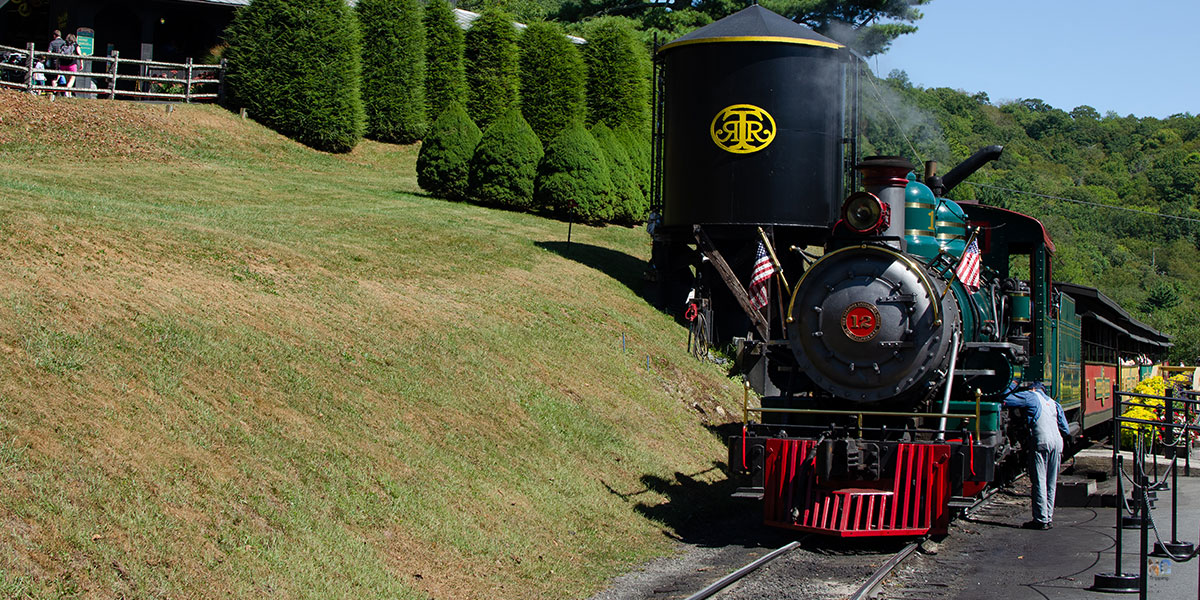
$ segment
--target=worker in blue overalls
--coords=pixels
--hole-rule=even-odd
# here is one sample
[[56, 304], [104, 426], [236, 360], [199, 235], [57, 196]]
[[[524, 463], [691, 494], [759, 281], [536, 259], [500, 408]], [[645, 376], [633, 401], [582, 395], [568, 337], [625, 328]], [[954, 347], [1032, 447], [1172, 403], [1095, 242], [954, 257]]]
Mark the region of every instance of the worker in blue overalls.
[[1039, 381], [1025, 388], [1019, 388], [1013, 383], [1002, 404], [1007, 408], [1022, 408], [1029, 424], [1029, 439], [1026, 445], [1030, 458], [1029, 473], [1030, 477], [1033, 519], [1021, 526], [1027, 529], [1046, 530], [1052, 528], [1052, 523], [1058, 472], [1065, 439], [1070, 439], [1070, 431], [1061, 405], [1046, 393], [1044, 386]]

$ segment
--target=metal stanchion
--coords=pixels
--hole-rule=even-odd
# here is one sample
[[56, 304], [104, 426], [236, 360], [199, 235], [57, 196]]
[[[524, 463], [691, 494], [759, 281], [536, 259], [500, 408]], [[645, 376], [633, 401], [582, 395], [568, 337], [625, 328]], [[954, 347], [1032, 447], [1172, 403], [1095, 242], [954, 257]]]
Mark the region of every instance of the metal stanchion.
[[1148, 591], [1148, 556], [1147, 552], [1149, 525], [1149, 483], [1145, 469], [1144, 457], [1145, 453], [1145, 444], [1139, 434], [1138, 452], [1136, 469], [1138, 485], [1141, 491], [1141, 504], [1140, 502], [1142, 521], [1140, 534], [1139, 553], [1140, 568], [1139, 573], [1139, 600], [1146, 600]]
[[[1164, 440], [1164, 446], [1169, 433], [1173, 432], [1173, 422], [1172, 418], [1173, 410], [1173, 401], [1169, 399], [1164, 401], [1167, 426], [1161, 428], [1159, 438]], [[1152, 443], [1151, 452], [1154, 462], [1154, 475], [1153, 479], [1156, 483], [1152, 486], [1151, 491], [1167, 490], [1168, 485], [1165, 478], [1159, 480], [1158, 452], [1155, 451]], [[1168, 398], [1173, 398], [1175, 395], [1175, 390], [1173, 386], [1168, 386], [1164, 394]], [[1156, 494], [1151, 494], [1151, 500], [1157, 500]]]
[[[1179, 439], [1175, 434], [1174, 413], [1174, 402], [1171, 398], [1167, 403], [1165, 415], [1168, 424], [1164, 432], [1164, 445], [1172, 450], [1171, 471], [1171, 482], [1170, 486], [1172, 494], [1171, 527], [1171, 542], [1156, 542], [1153, 551], [1154, 556], [1181, 557], [1190, 555], [1195, 551], [1194, 543], [1179, 541], [1177, 536], [1178, 516], [1178, 443]], [[1184, 441], [1189, 438], [1186, 428], [1183, 433]], [[1167, 396], [1173, 398], [1174, 394], [1172, 390]]]
[[[1113, 573], [1097, 573], [1094, 577], [1094, 582], [1092, 589], [1096, 591], [1116, 593], [1132, 593], [1138, 590], [1137, 575], [1122, 573], [1122, 540], [1123, 536], [1122, 521], [1124, 514], [1124, 492], [1122, 471], [1123, 467], [1123, 456], [1118, 455], [1116, 459], [1117, 497], [1116, 507], [1115, 544], [1115, 564]], [[1114, 420], [1114, 427], [1118, 434], [1113, 437], [1119, 439], [1119, 424]]]
[[1185, 461], [1184, 472], [1185, 476], [1191, 476], [1190, 470], [1191, 436], [1192, 416], [1192, 403], [1200, 398], [1197, 391], [1185, 391], [1183, 394], [1186, 400], [1184, 406], [1185, 414], [1183, 434], [1185, 437], [1184, 452], [1185, 450]]
[[[1132, 428], [1135, 433], [1135, 442], [1133, 450], [1133, 474], [1134, 488], [1131, 495], [1133, 515], [1122, 516], [1122, 527], [1126, 529], [1139, 529], [1146, 523], [1146, 514], [1142, 509], [1142, 498], [1149, 492], [1144, 487], [1140, 487], [1140, 481], [1137, 476], [1144, 471], [1144, 440], [1140, 426]], [[1118, 501], [1125, 502], [1123, 495]]]

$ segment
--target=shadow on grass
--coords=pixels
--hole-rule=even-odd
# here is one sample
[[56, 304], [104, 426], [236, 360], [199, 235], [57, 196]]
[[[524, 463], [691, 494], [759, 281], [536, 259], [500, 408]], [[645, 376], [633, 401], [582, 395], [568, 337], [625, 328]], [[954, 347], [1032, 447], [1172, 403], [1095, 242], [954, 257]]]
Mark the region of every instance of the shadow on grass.
[[[711, 477], [715, 472], [728, 472], [725, 462], [714, 461], [711, 467], [695, 473], [676, 472], [669, 478], [645, 474], [641, 479], [643, 488], [626, 492], [618, 491], [605, 484], [609, 492], [632, 504], [636, 512], [663, 525], [664, 534], [685, 543], [707, 547], [740, 546], [750, 548], [775, 548], [802, 538], [804, 547], [808, 552], [833, 555], [856, 554], [886, 554], [895, 552], [913, 539], [889, 537], [839, 538], [808, 534], [799, 531], [770, 527], [763, 524], [763, 507], [761, 501], [731, 498], [739, 482], [725, 477]], [[740, 422], [707, 427], [711, 432], [723, 439], [741, 432]], [[707, 475], [711, 482], [698, 479]], [[665, 497], [665, 501], [658, 500], [659, 495]]]
[[553, 241], [538, 241], [534, 245], [602, 272], [623, 284], [641, 297], [646, 298], [646, 286], [642, 277], [647, 263], [643, 260], [624, 253], [603, 247], [575, 242]]
[[[762, 523], [761, 504], [757, 501], [731, 498], [738, 482], [721, 475], [729, 470], [724, 462], [714, 460], [710, 467], [694, 473], [676, 472], [670, 477], [648, 474], [641, 477], [642, 488], [631, 490], [617, 490], [605, 484], [610, 493], [631, 504], [634, 511], [662, 525], [664, 535], [685, 543], [707, 547], [741, 546], [746, 547], [780, 546], [797, 537], [795, 533], [766, 527]], [[741, 432], [738, 422], [709, 427], [709, 431], [723, 439], [734, 430]]]

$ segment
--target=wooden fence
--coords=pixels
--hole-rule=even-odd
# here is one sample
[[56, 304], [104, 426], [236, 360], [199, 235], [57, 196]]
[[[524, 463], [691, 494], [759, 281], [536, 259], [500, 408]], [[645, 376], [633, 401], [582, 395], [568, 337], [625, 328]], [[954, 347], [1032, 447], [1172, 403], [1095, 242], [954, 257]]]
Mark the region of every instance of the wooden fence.
[[[180, 101], [223, 101], [224, 60], [221, 65], [195, 65], [190, 58], [184, 63], [122, 59], [115, 50], [111, 57], [73, 56], [80, 66], [80, 71], [72, 72], [48, 68], [35, 68], [40, 60], [45, 66], [65, 55], [35, 50], [31, 42], [23, 49], [0, 45], [0, 87], [23, 90], [34, 93], [71, 91], [75, 96]], [[97, 80], [95, 89], [78, 87], [68, 88], [52, 85], [61, 75], [67, 77], [75, 76], [78, 81], [87, 78]], [[128, 65], [135, 65], [138, 74], [120, 73], [118, 69]], [[42, 73], [45, 78], [35, 77]]]

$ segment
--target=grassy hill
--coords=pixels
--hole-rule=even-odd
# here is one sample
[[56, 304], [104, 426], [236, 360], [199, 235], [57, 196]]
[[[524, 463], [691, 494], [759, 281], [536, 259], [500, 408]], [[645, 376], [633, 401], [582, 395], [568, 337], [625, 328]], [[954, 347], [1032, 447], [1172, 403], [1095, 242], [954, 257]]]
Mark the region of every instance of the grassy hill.
[[577, 227], [568, 246], [565, 223], [428, 198], [415, 185], [415, 148], [368, 143], [337, 157], [310, 150], [215, 107], [183, 106], [168, 114], [159, 106], [43, 98], [0, 92], [0, 473], [0, 597], [583, 598], [629, 564], [669, 551], [671, 529], [720, 491], [723, 446], [712, 430], [741, 396], [720, 370], [685, 354], [686, 332], [638, 295], [649, 241], [641, 229]]

